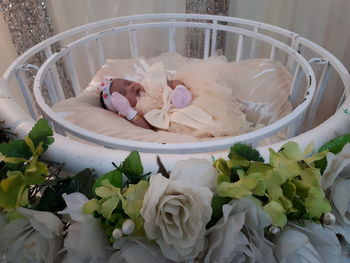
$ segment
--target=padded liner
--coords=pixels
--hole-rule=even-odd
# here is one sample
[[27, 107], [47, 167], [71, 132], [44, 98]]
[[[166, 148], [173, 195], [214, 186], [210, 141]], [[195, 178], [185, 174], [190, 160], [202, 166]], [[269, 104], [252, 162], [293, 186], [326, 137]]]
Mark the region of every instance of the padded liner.
[[[144, 75], [144, 70], [140, 61], [140, 58], [135, 59], [108, 59], [105, 65], [101, 68], [85, 90], [79, 96], [59, 102], [51, 108], [63, 116], [69, 121], [78, 126], [97, 133], [109, 136], [125, 139], [151, 142], [168, 143], [194, 142], [214, 138], [197, 138], [193, 136], [185, 134], [180, 134], [164, 131], [154, 131], [145, 129], [135, 126], [128, 121], [114, 113], [104, 109], [100, 105], [98, 85], [101, 82], [107, 77], [126, 77], [141, 82]], [[234, 93], [244, 106], [244, 110], [247, 120], [253, 123], [251, 129], [271, 123], [277, 120], [290, 112], [292, 108], [288, 100], [289, 93], [292, 81], [292, 77], [283, 65], [278, 62], [267, 59], [253, 59], [236, 62], [225, 62], [224, 67], [220, 69], [217, 77], [217, 81], [224, 85], [232, 88]], [[165, 68], [171, 71], [177, 71], [193, 62], [200, 62], [200, 60], [183, 57], [175, 53], [165, 53], [159, 56], [145, 60], [150, 65], [160, 61], [164, 63]], [[192, 73], [188, 70], [188, 79]], [[268, 143], [280, 138], [267, 141]], [[201, 75], [202, 79], [207, 76]]]

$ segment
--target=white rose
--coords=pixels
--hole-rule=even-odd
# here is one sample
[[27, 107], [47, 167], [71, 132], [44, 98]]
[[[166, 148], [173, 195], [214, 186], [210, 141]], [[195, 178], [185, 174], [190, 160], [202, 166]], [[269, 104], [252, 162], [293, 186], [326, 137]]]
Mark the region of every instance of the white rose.
[[62, 196], [66, 202], [67, 208], [58, 213], [69, 215], [71, 222], [71, 224], [67, 231], [67, 235], [64, 241], [64, 246], [66, 253], [62, 262], [65, 263], [85, 263], [92, 262], [96, 263], [101, 262], [106, 262], [110, 256], [110, 252], [108, 250], [109, 245], [107, 239], [106, 233], [97, 220], [90, 215], [83, 214], [82, 210], [84, 205], [88, 200], [82, 193], [73, 193], [68, 195], [64, 193]]
[[188, 181], [198, 186], [202, 186], [206, 187], [210, 189], [214, 189], [216, 187], [217, 181], [218, 172], [208, 160], [204, 159], [195, 158], [191, 158], [186, 160], [177, 161], [175, 165], [173, 170], [171, 171], [169, 179], [174, 180], [179, 179]]
[[279, 263], [302, 263], [307, 262], [318, 263], [316, 262], [327, 263], [339, 262], [341, 249], [339, 242], [335, 234], [330, 230], [319, 224], [307, 222], [305, 227], [293, 224], [288, 224], [283, 231], [276, 242], [277, 247], [276, 250], [276, 255]]
[[264, 237], [264, 228], [271, 224], [271, 218], [264, 210], [259, 207], [250, 199], [243, 198], [239, 200], [234, 200], [223, 206], [223, 216], [214, 226], [207, 230], [207, 249], [203, 256], [203, 262], [206, 263], [216, 262], [225, 263], [262, 262], [267, 262], [271, 263], [276, 262], [273, 252], [274, 245]]
[[16, 263], [17, 262], [21, 263], [32, 262], [30, 263], [39, 262], [54, 262], [57, 258], [57, 253], [62, 247], [62, 243], [63, 239], [62, 234], [64, 226], [59, 218], [55, 215], [51, 213], [27, 209], [25, 208], [18, 208], [18, 210], [25, 218], [15, 220], [5, 226], [0, 233], [0, 254], [5, 254], [8, 261]]
[[166, 258], [177, 261], [182, 261], [194, 259], [203, 248], [204, 244], [205, 227], [212, 215], [211, 203], [213, 193], [206, 187], [195, 185], [197, 184], [184, 180], [171, 180], [164, 177], [160, 174], [151, 176], [149, 188], [145, 195], [143, 202], [143, 206], [141, 210], [141, 214], [144, 219], [144, 227], [147, 237], [157, 242]]

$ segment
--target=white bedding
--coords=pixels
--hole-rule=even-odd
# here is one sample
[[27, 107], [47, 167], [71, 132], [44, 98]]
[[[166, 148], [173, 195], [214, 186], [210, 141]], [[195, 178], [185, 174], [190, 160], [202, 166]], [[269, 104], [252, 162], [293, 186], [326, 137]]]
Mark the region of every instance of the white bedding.
[[[165, 53], [157, 57], [145, 60], [150, 65], [162, 61], [165, 68], [171, 72], [175, 71], [182, 72], [181, 78], [191, 81], [203, 81], [208, 80], [217, 82], [228, 87], [232, 88], [233, 92], [243, 105], [246, 118], [252, 125], [247, 131], [273, 122], [290, 112], [292, 108], [288, 98], [292, 80], [292, 76], [280, 63], [266, 59], [245, 60], [240, 62], [220, 63], [216, 71], [215, 79], [209, 80], [212, 74], [204, 74], [196, 67], [195, 73], [183, 68], [190, 68], [193, 62], [200, 64], [200, 60], [186, 58], [174, 53]], [[126, 77], [141, 82], [144, 75], [143, 58], [137, 59], [108, 59], [105, 65], [100, 69], [87, 88], [77, 97], [62, 101], [54, 105], [53, 109], [64, 116], [69, 121], [83, 128], [105, 135], [124, 139], [163, 143], [168, 142], [193, 142], [212, 138], [198, 138], [194, 136], [164, 131], [156, 131], [148, 130], [135, 126], [126, 120], [112, 112], [106, 110], [101, 107], [99, 97], [98, 83], [104, 81], [105, 77]]]

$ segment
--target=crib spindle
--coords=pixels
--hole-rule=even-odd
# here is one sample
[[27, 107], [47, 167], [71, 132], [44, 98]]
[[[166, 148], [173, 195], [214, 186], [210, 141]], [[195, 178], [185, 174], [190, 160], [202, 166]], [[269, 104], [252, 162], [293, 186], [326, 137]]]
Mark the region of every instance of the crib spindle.
[[208, 28], [206, 28], [205, 31], [204, 47], [204, 52], [203, 57], [204, 59], [208, 58], [209, 54], [210, 37], [210, 29]]
[[217, 20], [213, 20], [213, 25], [211, 41], [211, 50], [210, 54], [211, 56], [215, 56], [216, 52], [216, 48], [217, 36]]
[[[175, 41], [176, 32], [175, 27], [169, 27], [168, 40], [168, 46], [169, 44], [168, 48], [169, 52], [175, 52], [176, 50], [176, 39]], [[171, 19], [171, 22], [176, 22], [175, 19]]]
[[300, 66], [298, 65], [295, 71], [292, 84], [292, 88], [290, 94], [290, 99], [289, 99], [293, 106], [297, 103], [296, 102], [299, 91], [301, 84], [301, 80], [303, 75], [303, 71], [300, 70]]
[[99, 67], [102, 67], [105, 63], [106, 59], [105, 58], [103, 46], [103, 44], [100, 38], [97, 38], [96, 41], [97, 48], [97, 52]]
[[58, 99], [57, 94], [54, 87], [53, 81], [50, 75], [51, 74], [46, 74], [44, 81], [44, 82], [46, 85], [51, 104], [54, 104], [58, 102]]
[[72, 84], [73, 90], [75, 94], [75, 96], [78, 96], [81, 92], [80, 86], [80, 82], [78, 76], [73, 60], [71, 53], [68, 53], [64, 58], [67, 65], [68, 70]]
[[[65, 98], [63, 90], [59, 76], [57, 68], [55, 62], [50, 68], [48, 74], [51, 79], [53, 86], [54, 92], [56, 93], [58, 100], [64, 100]], [[52, 52], [51, 46], [49, 46], [45, 48], [45, 54], [47, 58], [51, 57], [53, 53]]]
[[345, 88], [344, 90], [337, 106], [337, 111], [339, 109], [344, 102], [347, 96], [347, 91]]
[[300, 131], [302, 127], [303, 122], [304, 122], [305, 115], [304, 113], [294, 121], [288, 126], [287, 135], [288, 139], [289, 139], [297, 135]]
[[271, 60], [275, 60], [276, 56], [276, 47], [275, 46], [271, 46], [270, 57]]
[[[252, 58], [255, 58], [256, 54], [256, 50], [257, 42], [256, 38], [252, 38], [251, 43], [250, 52], [250, 56], [248, 57]], [[254, 33], [259, 33], [259, 29], [258, 27], [254, 27], [254, 30], [253, 28]]]
[[84, 47], [85, 51], [88, 62], [88, 64], [90, 75], [90, 79], [92, 79], [96, 73], [97, 72], [95, 63], [94, 59], [92, 55], [92, 52], [89, 51], [90, 43], [91, 42], [89, 42], [84, 45]]
[[236, 59], [237, 63], [239, 61], [241, 61], [243, 53], [243, 47], [244, 37], [243, 35], [239, 35], [238, 43], [237, 48], [236, 55]]
[[26, 104], [30, 114], [31, 114], [32, 118], [35, 119], [37, 118], [37, 115], [33, 106], [34, 105], [33, 102], [29, 89], [24, 80], [22, 74], [19, 70], [16, 70], [15, 75], [18, 83], [20, 87], [20, 89], [22, 93]]
[[[296, 68], [296, 64], [297, 64], [295, 60], [291, 57], [293, 56], [289, 56], [287, 60], [286, 66], [289, 70], [290, 72], [294, 72], [294, 71]], [[291, 48], [295, 49], [293, 50], [298, 50], [300, 45], [300, 43], [298, 42], [296, 37], [292, 39]]]
[[332, 69], [332, 68], [328, 61], [327, 60], [327, 64], [323, 64], [323, 68], [318, 85], [316, 91], [316, 93], [313, 99], [313, 103], [310, 106], [306, 120], [307, 125], [306, 130], [310, 129], [313, 123], [322, 98], [324, 94], [326, 88], [328, 84]]
[[130, 30], [129, 35], [130, 48], [131, 52], [131, 57], [134, 58], [138, 57], [139, 56], [138, 51], [138, 43], [137, 38], [136, 31], [137, 30], [134, 29]]

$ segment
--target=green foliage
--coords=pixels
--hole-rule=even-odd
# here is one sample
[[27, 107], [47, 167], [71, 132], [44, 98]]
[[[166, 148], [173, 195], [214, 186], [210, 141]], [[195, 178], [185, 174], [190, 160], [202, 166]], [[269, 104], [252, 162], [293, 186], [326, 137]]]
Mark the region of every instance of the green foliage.
[[223, 213], [222, 209], [223, 205], [224, 205], [231, 201], [231, 198], [214, 195], [212, 199], [211, 208], [212, 206], [212, 216], [210, 221], [207, 225], [206, 227], [207, 229], [215, 225], [218, 220], [222, 217]]
[[132, 151], [126, 159], [122, 163], [120, 167], [119, 167], [123, 174], [127, 176], [131, 183], [135, 184], [139, 181], [139, 177], [143, 175], [143, 168], [139, 153], [136, 151]]
[[236, 144], [230, 148], [229, 159], [244, 159], [250, 161], [257, 161], [264, 162], [264, 159], [260, 156], [259, 152], [254, 149], [249, 145], [238, 143]]
[[257, 152], [253, 151], [250, 146], [244, 147], [240, 144], [231, 148], [229, 160], [219, 159], [214, 163], [219, 172], [217, 194], [222, 197], [237, 198], [249, 197], [254, 199], [259, 200], [264, 210], [271, 216], [273, 224], [281, 227], [286, 224], [287, 218], [296, 219], [308, 219], [319, 220], [322, 214], [330, 211], [330, 206], [320, 186], [321, 175], [319, 170], [314, 167], [314, 162], [323, 158], [327, 152], [323, 152], [310, 156], [313, 148], [312, 144], [308, 145], [302, 152], [296, 142], [287, 142], [278, 153], [270, 149], [270, 160], [269, 164], [263, 163]]
[[[347, 143], [350, 143], [350, 134], [346, 134], [346, 135], [338, 137], [324, 144], [319, 150], [319, 152], [322, 152], [327, 150], [335, 154], [339, 153]], [[315, 164], [316, 167], [320, 169], [322, 174], [323, 174], [324, 171], [327, 165], [327, 158], [325, 157], [320, 160], [318, 160]]]
[[75, 186], [73, 181], [69, 178], [66, 179], [58, 180], [57, 181], [54, 186], [51, 186], [46, 188], [41, 198], [40, 199], [39, 203], [35, 208], [35, 210], [52, 212], [54, 213], [63, 210], [66, 206], [64, 199], [62, 198], [62, 194], [64, 193], [69, 194], [75, 192]]
[[53, 141], [52, 135], [52, 131], [48, 125], [46, 120], [40, 119], [35, 125], [27, 137], [23, 140], [16, 140], [0, 144], [0, 160], [2, 163], [0, 173], [0, 183], [1, 187], [0, 192], [0, 208], [11, 209], [18, 207], [22, 203], [26, 204], [24, 200], [28, 200], [28, 189], [33, 185], [39, 185], [45, 182], [48, 172], [48, 168], [40, 159], [41, 155]]
[[52, 129], [49, 127], [48, 122], [44, 119], [39, 119], [32, 129], [28, 135], [28, 136], [33, 142], [35, 147], [37, 147], [41, 142], [44, 149], [45, 152], [50, 144], [51, 145], [54, 141], [54, 138], [52, 137], [53, 133]]
[[36, 210], [47, 211], [55, 213], [64, 209], [66, 205], [64, 200], [62, 196], [64, 193], [68, 194], [76, 192], [79, 192], [85, 195], [86, 197], [91, 198], [93, 197], [92, 188], [96, 180], [96, 176], [92, 169], [85, 169], [76, 175], [71, 177], [64, 178], [60, 178], [58, 173], [53, 175], [54, 179], [48, 180], [43, 183], [40, 187], [46, 187], [38, 203], [35, 207]]
[[123, 181], [122, 180], [122, 173], [119, 169], [115, 169], [105, 174], [97, 179], [93, 187], [93, 191], [95, 191], [96, 188], [102, 186], [102, 181], [106, 180], [110, 182], [109, 183], [118, 188], [121, 188], [122, 186]]

